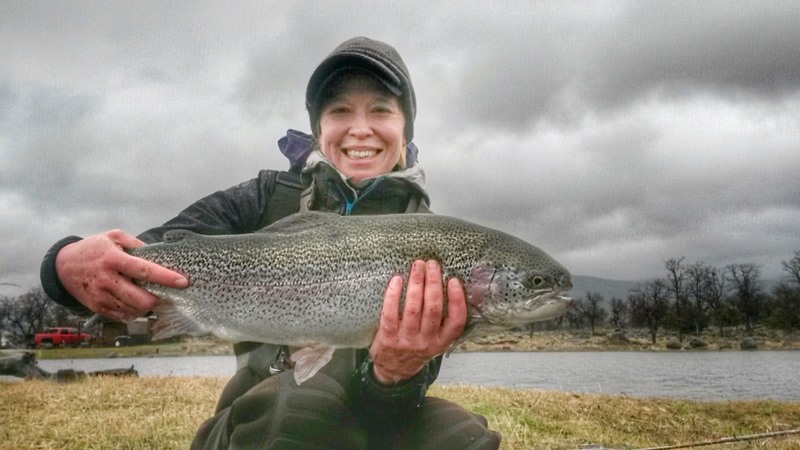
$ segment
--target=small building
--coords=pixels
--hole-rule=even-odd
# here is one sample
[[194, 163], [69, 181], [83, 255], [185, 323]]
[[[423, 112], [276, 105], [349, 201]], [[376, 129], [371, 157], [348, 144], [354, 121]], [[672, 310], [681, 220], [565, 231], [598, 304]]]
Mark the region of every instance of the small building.
[[103, 319], [99, 325], [99, 329], [97, 341], [98, 345], [103, 346], [138, 345], [151, 343], [153, 334], [152, 327], [155, 317], [141, 317], [127, 323], [114, 321], [110, 319]]

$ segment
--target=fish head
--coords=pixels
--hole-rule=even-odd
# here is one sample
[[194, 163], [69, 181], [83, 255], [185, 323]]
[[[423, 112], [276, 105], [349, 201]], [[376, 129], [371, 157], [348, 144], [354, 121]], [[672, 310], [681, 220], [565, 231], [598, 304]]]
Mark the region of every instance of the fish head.
[[463, 332], [451, 345], [447, 353], [448, 355], [464, 341], [494, 332], [506, 330], [537, 322], [549, 320], [563, 315], [573, 305], [573, 299], [561, 294], [572, 288], [569, 272], [553, 260], [554, 265], [545, 268], [522, 265], [518, 266], [507, 264], [500, 265], [480, 264], [474, 267], [465, 284], [467, 298], [468, 320]]
[[477, 314], [494, 329], [508, 329], [534, 322], [549, 320], [565, 313], [572, 303], [572, 298], [560, 294], [572, 288], [568, 272], [554, 273], [538, 270], [526, 270], [509, 266], [493, 267], [483, 265], [474, 268], [469, 278], [478, 282], [467, 285], [468, 305], [473, 315]]
[[515, 238], [503, 236], [505, 241], [491, 245], [492, 253], [487, 255], [473, 267], [465, 284], [470, 318], [478, 325], [489, 331], [515, 328], [526, 324], [553, 319], [565, 313], [572, 303], [572, 299], [562, 294], [572, 288], [570, 272], [542, 250]]

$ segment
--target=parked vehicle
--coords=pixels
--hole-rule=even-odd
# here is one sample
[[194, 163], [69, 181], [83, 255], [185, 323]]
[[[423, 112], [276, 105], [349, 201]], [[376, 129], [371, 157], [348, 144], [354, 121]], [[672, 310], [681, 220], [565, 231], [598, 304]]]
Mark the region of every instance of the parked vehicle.
[[90, 345], [94, 337], [92, 334], [79, 332], [78, 328], [64, 327], [50, 327], [45, 329], [40, 333], [34, 335], [34, 347], [53, 346], [68, 346], [77, 347], [83, 345]]

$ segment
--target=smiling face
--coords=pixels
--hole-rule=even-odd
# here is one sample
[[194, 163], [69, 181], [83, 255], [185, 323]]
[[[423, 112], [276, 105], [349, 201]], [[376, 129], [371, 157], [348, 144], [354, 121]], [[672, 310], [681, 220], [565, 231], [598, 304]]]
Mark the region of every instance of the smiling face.
[[398, 165], [403, 166], [406, 142], [404, 136], [405, 119], [398, 98], [392, 94], [375, 79], [364, 75], [352, 75], [345, 78], [334, 87], [323, 103], [320, 116], [318, 141], [321, 150], [328, 160], [342, 173], [356, 182], [390, 172]]

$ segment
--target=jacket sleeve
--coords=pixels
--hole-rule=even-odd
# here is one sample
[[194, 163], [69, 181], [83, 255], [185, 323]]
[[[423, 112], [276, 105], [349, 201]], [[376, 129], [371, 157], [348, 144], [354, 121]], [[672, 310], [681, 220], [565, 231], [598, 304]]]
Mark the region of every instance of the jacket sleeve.
[[[147, 243], [161, 242], [165, 232], [172, 229], [184, 229], [203, 234], [235, 234], [251, 232], [256, 230], [267, 207], [270, 183], [276, 172], [262, 169], [257, 177], [223, 191], [218, 191], [196, 202], [184, 210], [177, 216], [161, 226], [149, 229], [137, 237]], [[88, 315], [92, 313], [66, 291], [58, 278], [55, 267], [56, 256], [62, 248], [81, 239], [77, 236], [70, 236], [60, 240], [49, 249], [43, 260], [40, 271], [40, 278], [44, 291], [52, 300], [79, 315]]]
[[58, 241], [48, 250], [43, 259], [40, 269], [40, 279], [42, 287], [47, 296], [60, 305], [65, 307], [72, 312], [80, 316], [87, 316], [91, 314], [90, 310], [84, 306], [76, 299], [68, 293], [57, 276], [55, 265], [56, 256], [61, 249], [72, 243], [80, 241], [82, 238], [78, 236], [68, 236]]
[[421, 405], [428, 389], [438, 376], [443, 356], [439, 356], [429, 361], [417, 375], [396, 385], [386, 386], [379, 383], [373, 376], [371, 358], [367, 355], [354, 375], [353, 382], [353, 395], [360, 407], [356, 409], [364, 420], [368, 421], [372, 418], [383, 420], [401, 419]]

